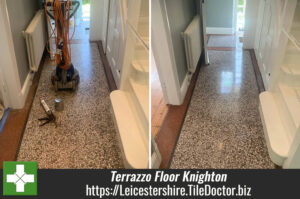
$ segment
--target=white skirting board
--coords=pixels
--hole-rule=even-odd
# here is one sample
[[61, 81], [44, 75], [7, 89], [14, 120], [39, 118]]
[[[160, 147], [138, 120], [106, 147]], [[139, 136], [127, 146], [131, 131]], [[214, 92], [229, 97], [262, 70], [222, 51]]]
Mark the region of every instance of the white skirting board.
[[234, 32], [234, 28], [217, 27], [207, 27], [206, 29], [206, 33], [209, 34], [233, 34]]
[[29, 91], [31, 87], [34, 76], [35, 73], [31, 72], [29, 72], [24, 83], [20, 94], [20, 98], [22, 99], [22, 105], [23, 103], [22, 107], [25, 104]]
[[34, 78], [34, 74], [33, 72], [29, 72], [27, 76], [21, 91], [21, 94], [25, 100], [26, 100], [28, 93], [32, 84], [33, 76]]

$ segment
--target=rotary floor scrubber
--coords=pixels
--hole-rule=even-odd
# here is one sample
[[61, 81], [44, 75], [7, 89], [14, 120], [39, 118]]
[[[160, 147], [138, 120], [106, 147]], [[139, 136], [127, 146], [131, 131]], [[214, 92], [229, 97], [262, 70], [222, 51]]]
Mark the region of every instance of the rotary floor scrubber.
[[[74, 15], [77, 11], [80, 5], [80, 1], [60, 0], [45, 0], [44, 5], [47, 20], [51, 28], [51, 33], [50, 37], [48, 41], [47, 47], [49, 54], [54, 54], [49, 50], [48, 45], [54, 35], [55, 39], [56, 50], [55, 54], [56, 60], [56, 70], [54, 70], [51, 76], [51, 80], [54, 87], [55, 91], [62, 90], [70, 90], [74, 91], [77, 87], [80, 80], [79, 73], [74, 67], [71, 61], [71, 41], [73, 36], [75, 32], [75, 23], [74, 26], [74, 30], [71, 38], [69, 33], [70, 25], [70, 20]], [[55, 23], [55, 28], [52, 28], [50, 17]]]

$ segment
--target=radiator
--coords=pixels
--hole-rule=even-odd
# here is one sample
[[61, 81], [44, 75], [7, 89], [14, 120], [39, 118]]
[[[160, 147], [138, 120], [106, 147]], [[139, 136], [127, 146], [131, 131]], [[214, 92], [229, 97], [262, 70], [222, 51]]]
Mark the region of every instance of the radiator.
[[45, 21], [44, 12], [45, 11], [41, 10], [36, 13], [36, 14], [25, 31], [24, 30], [23, 35], [26, 41], [28, 58], [29, 62], [30, 70], [34, 72], [38, 71], [38, 68], [43, 55], [43, 54], [47, 40], [46, 33], [46, 28]]
[[194, 73], [201, 55], [202, 49], [201, 30], [200, 16], [198, 15], [194, 17], [194, 18], [187, 28], [182, 34], [184, 41], [186, 55], [187, 63], [188, 68], [189, 72]]

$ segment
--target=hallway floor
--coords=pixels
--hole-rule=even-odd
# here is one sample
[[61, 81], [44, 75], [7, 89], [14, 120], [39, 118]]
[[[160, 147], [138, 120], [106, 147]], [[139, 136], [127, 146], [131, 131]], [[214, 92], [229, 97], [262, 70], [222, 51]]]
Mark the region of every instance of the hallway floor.
[[[228, 168], [276, 168], [270, 159], [268, 154], [259, 113], [259, 94], [249, 51], [243, 51], [240, 47], [234, 50], [228, 51], [209, 50], [210, 61], [210, 65], [201, 67], [196, 85], [177, 144], [171, 164], [170, 168]], [[225, 38], [218, 38], [220, 42]], [[230, 45], [237, 41], [234, 39]], [[213, 41], [213, 43], [217, 43], [218, 41]]]
[[[80, 82], [77, 92], [61, 91], [56, 93], [51, 83], [50, 78], [52, 72], [55, 68], [55, 64], [48, 59], [45, 63], [29, 117], [21, 144], [17, 160], [20, 161], [38, 161], [38, 168], [113, 168], [115, 169], [123, 167], [117, 142], [116, 133], [110, 111], [109, 90], [100, 57], [99, 51], [96, 43], [86, 43], [72, 44], [72, 62], [79, 72], [80, 76]], [[45, 117], [44, 111], [40, 104], [40, 97], [44, 98], [52, 110], [54, 110], [54, 99], [59, 98], [63, 99], [65, 107], [63, 112], [54, 112], [57, 118], [57, 127], [52, 123], [40, 128], [38, 118]]]

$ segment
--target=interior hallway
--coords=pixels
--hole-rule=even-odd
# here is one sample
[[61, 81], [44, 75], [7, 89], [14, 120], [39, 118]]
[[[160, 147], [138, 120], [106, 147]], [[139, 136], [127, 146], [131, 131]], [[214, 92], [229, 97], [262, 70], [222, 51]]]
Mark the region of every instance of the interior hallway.
[[[114, 126], [110, 111], [109, 91], [97, 44], [85, 42], [84, 43], [72, 44], [72, 62], [80, 75], [80, 83], [76, 92], [62, 91], [56, 93], [50, 81], [51, 73], [55, 68], [55, 64], [48, 59], [46, 60], [25, 130], [17, 159], [17, 161], [37, 161], [39, 168], [123, 168]], [[64, 100], [64, 111], [60, 112], [54, 112], [57, 118], [57, 127], [52, 123], [40, 128], [38, 118], [45, 117], [44, 111], [40, 104], [40, 97], [44, 98], [52, 110], [54, 110], [54, 99], [61, 98]]]
[[[201, 67], [196, 85], [177, 144], [170, 167], [173, 168], [276, 168], [270, 159], [268, 154], [259, 113], [259, 94], [249, 51], [243, 51], [239, 43], [239, 39], [231, 37], [231, 40], [227, 41], [225, 36], [210, 37], [210, 46], [220, 46], [219, 50], [209, 50], [210, 65]], [[231, 50], [223, 49], [225, 47], [235, 47]]]

